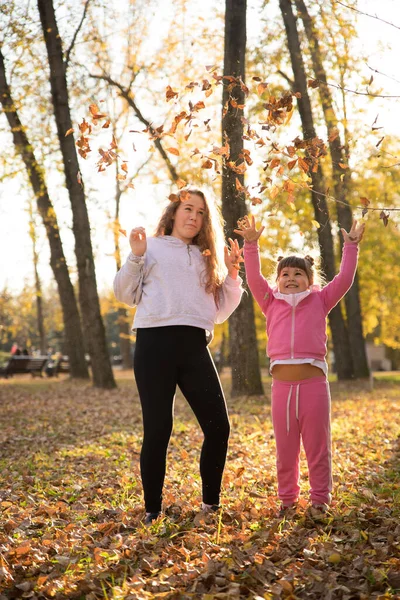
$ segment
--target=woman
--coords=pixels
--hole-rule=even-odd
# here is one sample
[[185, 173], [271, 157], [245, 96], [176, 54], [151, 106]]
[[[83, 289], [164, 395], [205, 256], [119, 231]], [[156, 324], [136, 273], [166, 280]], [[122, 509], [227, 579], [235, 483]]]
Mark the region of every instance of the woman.
[[171, 202], [163, 212], [154, 237], [147, 239], [145, 229], [139, 226], [131, 231], [129, 240], [132, 252], [114, 280], [114, 290], [117, 299], [131, 306], [137, 306], [134, 323], [137, 334], [134, 359], [134, 372], [142, 407], [144, 434], [140, 461], [146, 513], [145, 523], [149, 524], [160, 515], [162, 507], [162, 491], [166, 467], [166, 455], [173, 424], [173, 404], [177, 384], [197, 417], [204, 435], [200, 461], [202, 484], [203, 510], [213, 511], [219, 508], [221, 482], [226, 458], [229, 433], [229, 423], [223, 391], [207, 345], [211, 341], [214, 324], [224, 322], [239, 304], [243, 290], [238, 272], [241, 253], [237, 241], [230, 240], [230, 248], [224, 247], [224, 262], [218, 250], [218, 239], [223, 240], [222, 218], [216, 208], [198, 188], [179, 192], [176, 202]]

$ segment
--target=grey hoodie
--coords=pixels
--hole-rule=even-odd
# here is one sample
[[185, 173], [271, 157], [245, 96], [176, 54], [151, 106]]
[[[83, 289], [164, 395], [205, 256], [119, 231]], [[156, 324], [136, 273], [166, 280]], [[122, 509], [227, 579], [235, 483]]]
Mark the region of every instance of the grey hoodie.
[[239, 305], [243, 291], [241, 278], [233, 279], [228, 275], [219, 291], [219, 304], [217, 308], [213, 295], [206, 292], [203, 281], [205, 274], [205, 259], [197, 245], [189, 245], [174, 236], [161, 236], [147, 239], [147, 250], [143, 257], [136, 257], [131, 252], [125, 263], [115, 277], [114, 284], [115, 295], [118, 300], [130, 306], [137, 306], [133, 329], [174, 325], [187, 325], [205, 329], [212, 336], [215, 323], [223, 323]]

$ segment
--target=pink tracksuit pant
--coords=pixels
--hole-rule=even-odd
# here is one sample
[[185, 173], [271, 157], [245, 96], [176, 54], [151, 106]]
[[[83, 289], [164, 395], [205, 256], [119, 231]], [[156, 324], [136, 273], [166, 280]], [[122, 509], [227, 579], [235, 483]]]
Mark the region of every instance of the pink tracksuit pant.
[[276, 442], [276, 453], [278, 488], [278, 495], [284, 505], [290, 505], [298, 499], [300, 488], [299, 484], [300, 438], [302, 440], [308, 464], [311, 502], [315, 504], [330, 504], [332, 485], [331, 453], [330, 412], [330, 393], [328, 383], [325, 376], [295, 381], [287, 381], [273, 380], [272, 389], [272, 418]]

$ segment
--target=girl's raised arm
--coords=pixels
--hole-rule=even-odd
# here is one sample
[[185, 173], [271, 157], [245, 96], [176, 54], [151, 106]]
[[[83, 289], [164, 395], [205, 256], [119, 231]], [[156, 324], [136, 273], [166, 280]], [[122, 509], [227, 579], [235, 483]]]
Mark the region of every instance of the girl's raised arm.
[[342, 228], [341, 230], [344, 240], [342, 259], [339, 272], [331, 282], [330, 282], [322, 289], [321, 293], [328, 313], [336, 305], [352, 286], [357, 268], [358, 252], [358, 245], [363, 236], [365, 228], [365, 223], [358, 225], [355, 219], [349, 232]]
[[244, 249], [244, 260], [245, 264], [247, 281], [250, 289], [254, 297], [264, 313], [267, 305], [271, 297], [272, 289], [265, 278], [261, 275], [261, 267], [258, 246], [258, 240], [264, 230], [264, 225], [257, 230], [254, 216], [251, 217], [251, 220], [246, 216], [238, 222], [239, 228], [234, 231], [245, 240]]

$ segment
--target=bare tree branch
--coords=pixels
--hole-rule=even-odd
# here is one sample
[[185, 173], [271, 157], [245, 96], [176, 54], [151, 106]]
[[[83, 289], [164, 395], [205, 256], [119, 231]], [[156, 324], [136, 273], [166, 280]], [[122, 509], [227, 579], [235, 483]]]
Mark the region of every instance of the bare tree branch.
[[87, 12], [90, 1], [91, 0], [86, 0], [82, 17], [80, 22], [75, 32], [70, 45], [66, 53], [66, 55], [64, 64], [65, 72], [68, 69], [70, 56], [76, 41], [77, 37], [86, 17]]
[[142, 114], [130, 92], [130, 91], [107, 75], [97, 75], [89, 73], [90, 77], [105, 81], [110, 85], [117, 88], [122, 96], [133, 110], [140, 121], [147, 127], [149, 132], [153, 137], [155, 146], [164, 160], [171, 176], [172, 180], [175, 182], [180, 178], [174, 166], [170, 160], [160, 140], [156, 131], [148, 120]]
[[384, 73], [376, 69], [375, 69], [366, 63], [367, 67], [372, 71], [389, 79], [397, 83], [400, 83], [400, 81], [395, 78]]
[[288, 82], [292, 89], [294, 86], [294, 82], [287, 74], [280, 70], [276, 71]]
[[309, 77], [310, 80], [319, 83], [317, 84], [325, 85], [339, 89], [349, 93], [353, 93], [353, 94], [372, 97], [392, 99], [396, 98], [396, 99], [400, 98], [400, 95], [393, 95], [375, 94], [368, 92], [362, 92], [344, 87], [337, 84], [325, 82], [317, 78]]
[[336, 0], [336, 3], [365, 16], [376, 19], [397, 29], [400, 29], [400, 27], [375, 15], [372, 15], [359, 10], [344, 3], [339, 0]]

